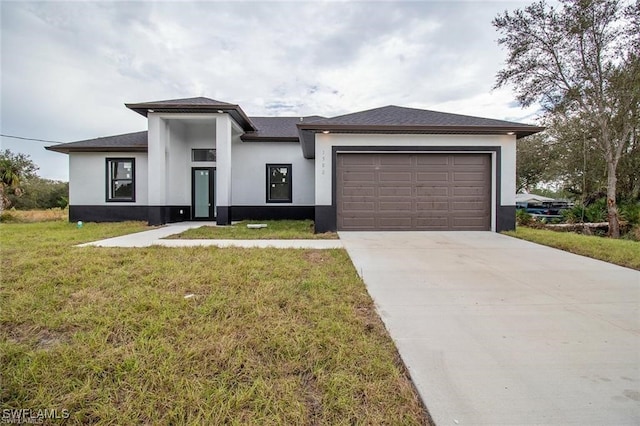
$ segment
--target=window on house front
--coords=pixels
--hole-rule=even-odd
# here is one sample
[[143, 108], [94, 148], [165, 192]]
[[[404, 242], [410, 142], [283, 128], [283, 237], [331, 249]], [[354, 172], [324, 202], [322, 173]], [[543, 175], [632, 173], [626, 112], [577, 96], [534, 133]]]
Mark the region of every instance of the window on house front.
[[267, 203], [288, 203], [292, 202], [291, 168], [292, 168], [291, 164], [267, 164]]
[[192, 149], [192, 162], [216, 162], [216, 149]]
[[107, 158], [107, 201], [135, 201], [135, 159], [131, 158]]

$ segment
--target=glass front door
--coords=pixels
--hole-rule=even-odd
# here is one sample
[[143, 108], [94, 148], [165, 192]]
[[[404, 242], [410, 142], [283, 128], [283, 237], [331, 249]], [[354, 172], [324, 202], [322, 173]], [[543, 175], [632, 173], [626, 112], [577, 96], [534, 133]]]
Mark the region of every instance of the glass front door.
[[215, 168], [192, 168], [192, 219], [197, 220], [211, 220], [215, 219], [215, 196], [214, 192], [215, 184]]

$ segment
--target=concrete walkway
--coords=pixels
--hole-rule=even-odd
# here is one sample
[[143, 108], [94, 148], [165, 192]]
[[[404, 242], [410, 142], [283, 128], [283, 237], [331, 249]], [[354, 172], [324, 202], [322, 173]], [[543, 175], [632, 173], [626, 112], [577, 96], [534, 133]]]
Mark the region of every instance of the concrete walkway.
[[543, 424], [566, 425], [640, 425], [640, 272], [489, 232], [361, 232], [340, 232], [341, 239], [370, 293], [436, 425], [522, 425]]
[[88, 243], [80, 244], [79, 247], [93, 246], [104, 247], [144, 247], [155, 246], [178, 247], [208, 246], [227, 247], [262, 248], [286, 248], [309, 249], [324, 249], [343, 248], [341, 240], [244, 240], [208, 239], [162, 239], [171, 235], [178, 234], [190, 229], [205, 226], [216, 226], [215, 222], [181, 222], [169, 224], [165, 226], [146, 231], [126, 235]]

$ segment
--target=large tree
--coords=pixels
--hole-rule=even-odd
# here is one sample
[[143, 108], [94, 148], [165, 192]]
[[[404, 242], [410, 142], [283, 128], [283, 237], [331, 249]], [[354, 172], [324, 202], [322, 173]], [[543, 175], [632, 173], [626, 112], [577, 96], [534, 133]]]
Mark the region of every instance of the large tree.
[[496, 87], [513, 85], [519, 102], [525, 107], [537, 102], [552, 119], [586, 123], [585, 132], [589, 133], [588, 141], [598, 149], [606, 162], [609, 230], [611, 236], [619, 238], [619, 217], [616, 198], [618, 165], [629, 149], [639, 123], [640, 97], [640, 60], [639, 56], [640, 38], [640, 0], [632, 4], [614, 0], [561, 0], [559, 9], [549, 5], [544, 0], [510, 13], [506, 11], [495, 18], [493, 24], [501, 34], [498, 43], [509, 50], [506, 65], [497, 75]]
[[526, 138], [517, 144], [516, 190], [519, 192], [523, 191], [530, 192], [536, 189], [541, 185], [557, 180], [557, 175], [555, 171], [555, 165], [554, 152], [546, 134], [538, 134]]
[[19, 153], [14, 153], [7, 149], [0, 152], [0, 213], [10, 204], [9, 195], [11, 194], [20, 195], [21, 191], [20, 185], [23, 180], [34, 177], [38, 168], [27, 155]]

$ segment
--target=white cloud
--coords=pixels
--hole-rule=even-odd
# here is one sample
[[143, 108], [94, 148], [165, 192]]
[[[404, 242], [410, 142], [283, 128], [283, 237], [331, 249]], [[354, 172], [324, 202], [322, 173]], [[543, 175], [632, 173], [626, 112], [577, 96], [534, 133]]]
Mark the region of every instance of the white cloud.
[[[495, 41], [491, 20], [498, 12], [524, 3], [483, 2], [264, 2], [1, 2], [2, 70], [2, 133], [63, 141], [71, 141], [145, 129], [145, 118], [125, 108], [123, 103], [201, 96], [237, 103], [250, 115], [335, 115], [391, 104], [507, 119], [529, 121], [532, 110], [523, 111], [513, 104], [513, 95], [507, 90], [491, 92], [494, 77], [504, 58]], [[2, 138], [2, 147], [28, 153], [39, 165], [43, 177], [67, 179], [67, 157], [45, 151], [39, 143]]]

